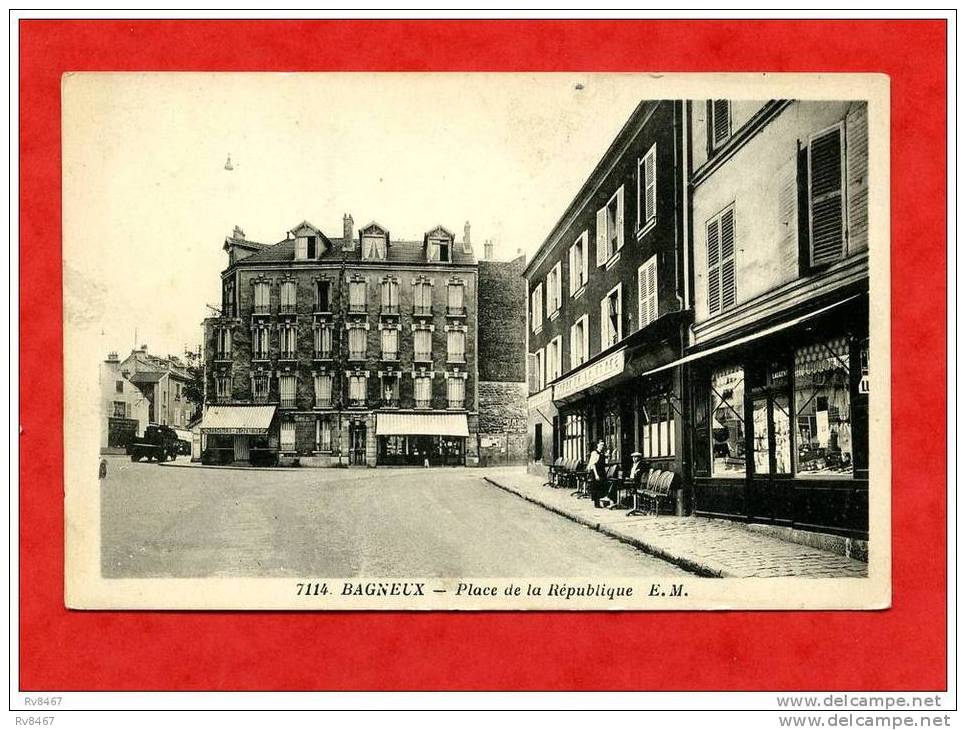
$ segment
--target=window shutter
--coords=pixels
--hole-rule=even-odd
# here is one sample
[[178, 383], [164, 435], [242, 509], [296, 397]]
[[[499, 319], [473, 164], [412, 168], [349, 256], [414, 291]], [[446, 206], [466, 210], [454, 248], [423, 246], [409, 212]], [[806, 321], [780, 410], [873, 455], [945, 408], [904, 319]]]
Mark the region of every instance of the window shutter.
[[568, 257], [568, 269], [569, 273], [568, 284], [568, 291], [569, 295], [573, 295], [576, 289], [577, 275], [576, 253], [577, 255], [576, 243], [570, 247]]
[[644, 164], [644, 219], [643, 223], [646, 224], [656, 216], [656, 144], [648, 152], [645, 157]]
[[798, 241], [798, 156], [796, 152], [785, 164], [778, 174], [778, 203], [780, 236], [779, 251], [782, 270], [784, 274], [784, 281], [797, 277], [799, 256]]
[[555, 308], [559, 308], [562, 300], [562, 264], [558, 262], [556, 266], [555, 291]]
[[848, 222], [847, 245], [849, 253], [868, 248], [868, 137], [867, 106], [866, 102], [854, 102], [848, 113], [846, 120], [846, 163], [847, 171], [846, 193], [848, 204]]
[[810, 220], [811, 265], [819, 265], [833, 262], [841, 258], [844, 252], [844, 232], [842, 186], [842, 151], [841, 128], [837, 126], [812, 138], [809, 145], [808, 158], [808, 192]]
[[725, 309], [732, 306], [736, 303], [735, 262], [734, 258], [735, 234], [734, 210], [730, 209], [721, 215], [720, 232], [721, 262], [721, 308]]
[[713, 315], [720, 311], [721, 306], [720, 297], [720, 256], [719, 233], [719, 221], [717, 218], [707, 223], [707, 235], [708, 307], [709, 315]]
[[607, 260], [607, 220], [606, 207], [597, 210], [596, 223], [596, 266], [603, 266]]
[[619, 286], [617, 289], [617, 300], [616, 319], [617, 323], [616, 330], [616, 338], [619, 342], [623, 337], [623, 298], [622, 296], [623, 286]]
[[712, 100], [712, 145], [715, 149], [730, 137], [730, 102], [727, 100]]
[[581, 271], [581, 283], [586, 282], [589, 276], [589, 234], [586, 230], [582, 235], [582, 239], [581, 254], [582, 258]]
[[620, 251], [624, 243], [624, 187], [622, 184], [617, 193], [617, 205], [616, 222], [617, 236], [616, 249]]
[[657, 279], [657, 257], [656, 255], [651, 258], [647, 264], [648, 294], [648, 322], [654, 322], [658, 317], [658, 302]]
[[602, 351], [607, 348], [608, 344], [609, 321], [608, 318], [608, 297], [605, 296], [600, 303], [600, 342]]
[[647, 262], [639, 267], [638, 272], [638, 296], [639, 318], [639, 329], [643, 328], [648, 324], [650, 320], [648, 312], [649, 294], [649, 281], [647, 269]]

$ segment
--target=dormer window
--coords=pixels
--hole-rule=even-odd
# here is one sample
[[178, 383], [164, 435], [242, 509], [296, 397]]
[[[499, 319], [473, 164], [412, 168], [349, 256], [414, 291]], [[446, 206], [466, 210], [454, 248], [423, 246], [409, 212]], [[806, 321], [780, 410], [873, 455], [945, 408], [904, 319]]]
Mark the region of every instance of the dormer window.
[[324, 247], [327, 240], [317, 228], [307, 221], [304, 221], [289, 232], [289, 236], [294, 238], [294, 260], [317, 260], [323, 252]]
[[426, 254], [426, 260], [432, 262], [452, 262], [454, 235], [442, 226], [438, 226], [424, 236], [424, 243]]
[[438, 244], [439, 255], [438, 256], [438, 260], [442, 262], [450, 262], [450, 249], [449, 242], [444, 240], [440, 240]]
[[388, 232], [377, 223], [371, 223], [361, 231], [361, 244], [362, 256], [364, 260], [386, 260], [389, 235]]

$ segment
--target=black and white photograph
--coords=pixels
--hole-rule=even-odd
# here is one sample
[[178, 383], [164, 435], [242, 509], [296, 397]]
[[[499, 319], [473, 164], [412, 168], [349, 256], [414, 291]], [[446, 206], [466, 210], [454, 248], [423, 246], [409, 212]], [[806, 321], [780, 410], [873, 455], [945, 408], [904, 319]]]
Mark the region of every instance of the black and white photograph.
[[63, 148], [67, 604], [73, 608], [376, 610], [626, 610], [887, 608], [890, 604], [888, 79], [874, 75], [646, 74], [81, 73], [63, 79]]

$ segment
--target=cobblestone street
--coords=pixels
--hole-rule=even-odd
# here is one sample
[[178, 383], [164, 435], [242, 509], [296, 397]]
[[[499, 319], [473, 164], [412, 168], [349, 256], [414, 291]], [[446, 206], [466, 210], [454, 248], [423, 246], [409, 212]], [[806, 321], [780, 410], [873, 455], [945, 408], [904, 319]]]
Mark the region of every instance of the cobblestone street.
[[[219, 576], [438, 577], [585, 576], [685, 576], [683, 569], [562, 517], [485, 482], [481, 469], [225, 469], [190, 466], [183, 461], [163, 466], [109, 457], [108, 476], [101, 483], [102, 570], [105, 577], [126, 578]], [[495, 474], [514, 470], [491, 470]]]

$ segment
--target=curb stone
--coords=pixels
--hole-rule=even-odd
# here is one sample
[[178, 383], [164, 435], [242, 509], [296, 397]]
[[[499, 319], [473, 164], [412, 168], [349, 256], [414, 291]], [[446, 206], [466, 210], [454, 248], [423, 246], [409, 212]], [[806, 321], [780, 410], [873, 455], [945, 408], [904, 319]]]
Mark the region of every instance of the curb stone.
[[606, 525], [566, 511], [556, 506], [542, 501], [514, 488], [500, 483], [487, 475], [482, 478], [494, 486], [554, 513], [632, 546], [642, 551], [676, 565], [701, 577], [718, 578], [738, 577], [720, 566], [716, 566], [680, 555], [671, 553], [664, 549], [646, 541], [629, 535]]

